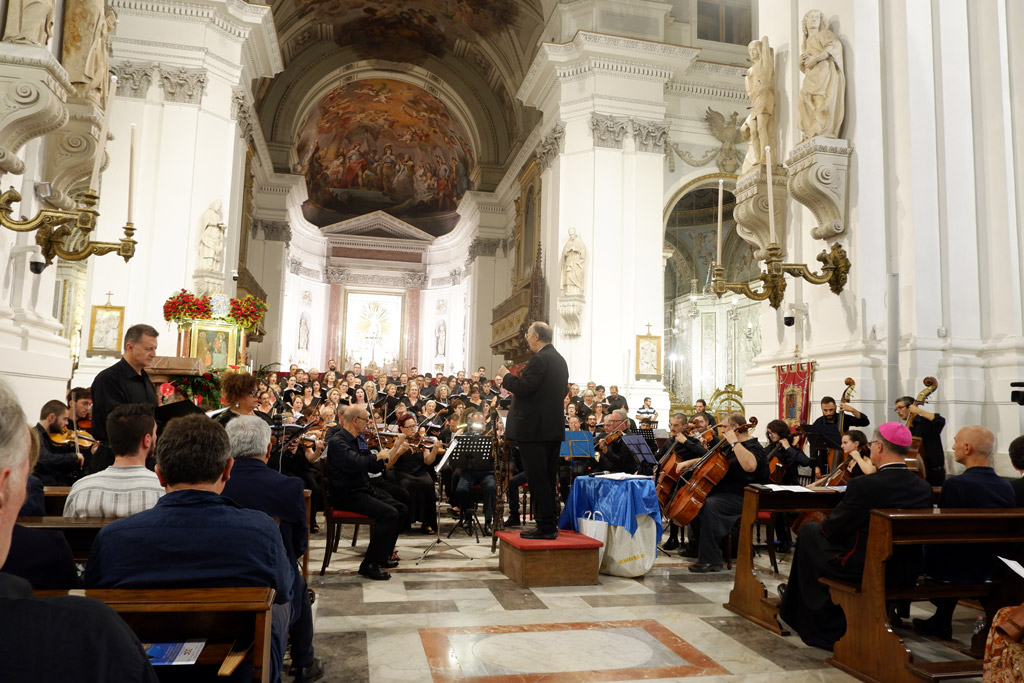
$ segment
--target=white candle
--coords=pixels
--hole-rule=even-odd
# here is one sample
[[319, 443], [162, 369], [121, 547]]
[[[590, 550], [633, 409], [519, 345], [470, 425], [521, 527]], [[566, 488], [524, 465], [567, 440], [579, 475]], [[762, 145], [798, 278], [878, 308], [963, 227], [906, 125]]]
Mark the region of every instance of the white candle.
[[722, 264], [722, 232], [723, 210], [724, 184], [724, 180], [720, 179], [719, 181], [718, 204], [717, 227], [717, 258], [716, 265], [721, 266]]
[[98, 192], [99, 188], [100, 171], [104, 155], [105, 147], [108, 134], [114, 92], [117, 80], [115, 76], [111, 76], [105, 106], [103, 113], [103, 121], [100, 135], [97, 141], [97, 151], [90, 181], [89, 189]]
[[136, 126], [134, 123], [130, 125], [130, 143], [129, 166], [128, 188], [127, 197], [127, 223], [132, 223], [133, 219], [133, 188], [135, 172], [135, 142]]
[[765, 146], [765, 156], [767, 179], [768, 205], [769, 214], [770, 244], [777, 244], [774, 211], [774, 204], [772, 178], [772, 172], [771, 151], [770, 146]]

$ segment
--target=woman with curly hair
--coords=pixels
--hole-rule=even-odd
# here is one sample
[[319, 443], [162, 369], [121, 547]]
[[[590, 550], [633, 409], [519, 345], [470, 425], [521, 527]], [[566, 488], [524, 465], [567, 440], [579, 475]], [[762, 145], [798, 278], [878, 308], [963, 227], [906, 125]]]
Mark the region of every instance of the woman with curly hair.
[[222, 411], [216, 418], [221, 424], [226, 426], [231, 420], [240, 415], [260, 417], [269, 423], [270, 419], [264, 412], [255, 410], [259, 404], [259, 381], [255, 376], [243, 371], [234, 372], [225, 370], [221, 375], [221, 393], [228, 406], [227, 410]]

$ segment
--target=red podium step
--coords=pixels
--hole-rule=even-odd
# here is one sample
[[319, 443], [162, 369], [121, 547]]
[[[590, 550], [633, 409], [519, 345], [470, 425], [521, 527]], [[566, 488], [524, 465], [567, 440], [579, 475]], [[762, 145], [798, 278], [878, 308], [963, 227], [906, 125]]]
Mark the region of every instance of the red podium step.
[[522, 587], [589, 585], [598, 584], [600, 541], [570, 530], [560, 530], [558, 538], [554, 540], [522, 539], [518, 531], [498, 531], [499, 545], [499, 570], [510, 579]]

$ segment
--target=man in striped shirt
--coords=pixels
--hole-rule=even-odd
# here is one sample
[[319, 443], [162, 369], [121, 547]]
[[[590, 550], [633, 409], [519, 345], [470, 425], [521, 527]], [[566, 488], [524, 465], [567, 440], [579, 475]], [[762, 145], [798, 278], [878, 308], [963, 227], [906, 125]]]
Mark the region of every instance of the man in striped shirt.
[[155, 473], [146, 468], [145, 463], [156, 442], [156, 425], [153, 406], [148, 404], [121, 404], [113, 409], [107, 419], [106, 431], [110, 447], [115, 456], [114, 464], [106, 469], [78, 480], [72, 487], [63, 511], [64, 517], [125, 517], [153, 507], [164, 492]]

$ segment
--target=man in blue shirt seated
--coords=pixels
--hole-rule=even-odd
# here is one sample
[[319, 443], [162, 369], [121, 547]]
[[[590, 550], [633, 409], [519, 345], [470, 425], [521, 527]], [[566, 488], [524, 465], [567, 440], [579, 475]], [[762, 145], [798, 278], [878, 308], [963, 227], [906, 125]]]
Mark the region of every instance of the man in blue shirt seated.
[[271, 679], [279, 680], [291, 614], [293, 575], [277, 524], [265, 513], [245, 509], [221, 494], [234, 466], [225, 427], [203, 415], [190, 415], [169, 421], [158, 443], [156, 472], [166, 493], [153, 508], [109, 524], [100, 531], [92, 547], [85, 575], [86, 588], [124, 588], [271, 587], [277, 592], [272, 614]]
[[297, 681], [313, 681], [323, 677], [322, 664], [314, 657], [312, 612], [308, 589], [297, 560], [306, 551], [307, 531], [302, 479], [277, 472], [267, 465], [271, 448], [271, 428], [262, 418], [242, 415], [235, 418], [226, 427], [234, 460], [232, 475], [222, 494], [248, 509], [258, 510], [278, 519], [282, 538], [293, 572], [292, 623], [290, 627], [291, 657]]
[[[1015, 506], [1015, 497], [1010, 483], [996, 474], [990, 463], [995, 447], [995, 436], [988, 428], [978, 425], [961, 428], [954, 437], [953, 448], [955, 460], [966, 468], [962, 474], [948, 478], [943, 484], [939, 500], [939, 508], [1011, 508]], [[996, 562], [997, 548], [988, 544], [946, 544], [927, 546], [925, 552], [925, 573], [930, 577], [952, 583], [976, 583], [988, 580]], [[938, 598], [931, 601], [936, 607], [936, 613], [929, 619], [914, 618], [913, 625], [918, 632], [949, 640], [952, 636], [952, 617], [958, 602], [957, 598]]]

